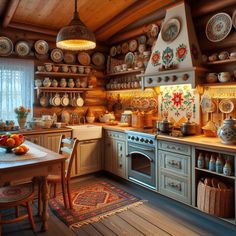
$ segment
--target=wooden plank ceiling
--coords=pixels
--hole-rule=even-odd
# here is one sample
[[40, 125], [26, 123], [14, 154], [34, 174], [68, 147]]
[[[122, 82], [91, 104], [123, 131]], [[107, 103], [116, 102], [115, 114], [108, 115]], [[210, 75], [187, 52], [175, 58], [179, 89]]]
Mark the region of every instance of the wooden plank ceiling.
[[[78, 9], [81, 19], [95, 34], [98, 41], [106, 41], [118, 32], [129, 25], [159, 9], [177, 1], [178, 0], [78, 0]], [[28, 30], [52, 35], [56, 35], [59, 29], [69, 23], [73, 14], [74, 8], [74, 0], [0, 0], [0, 16], [3, 28], [9, 27]]]

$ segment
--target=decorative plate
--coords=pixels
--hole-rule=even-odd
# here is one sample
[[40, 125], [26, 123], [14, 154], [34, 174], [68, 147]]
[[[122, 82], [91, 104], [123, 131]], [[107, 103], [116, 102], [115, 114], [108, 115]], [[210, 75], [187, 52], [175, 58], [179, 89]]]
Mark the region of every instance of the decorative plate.
[[151, 24], [150, 34], [152, 37], [156, 37], [158, 35], [159, 29], [158, 25], [154, 24]]
[[116, 52], [117, 54], [121, 54], [122, 50], [121, 45], [117, 45], [116, 48]]
[[177, 18], [173, 18], [168, 20], [164, 23], [164, 24], [161, 31], [161, 35], [163, 40], [164, 41], [168, 43], [169, 43], [175, 40], [179, 34], [180, 30], [180, 23], [178, 19]]
[[34, 45], [35, 51], [39, 54], [44, 55], [42, 54], [47, 54], [48, 50], [49, 50], [49, 46], [47, 42], [43, 40], [39, 40], [37, 41], [36, 41]]
[[90, 65], [91, 61], [90, 55], [88, 53], [84, 52], [80, 52], [78, 55], [78, 60], [80, 64], [85, 66]]
[[75, 55], [71, 53], [67, 52], [64, 54], [64, 62], [68, 64], [75, 63], [76, 59]]
[[132, 66], [134, 62], [134, 54], [132, 52], [128, 52], [125, 56], [125, 62], [128, 66]]
[[229, 33], [230, 33], [232, 26], [232, 22], [231, 18], [228, 14], [224, 13], [219, 13], [211, 17], [207, 23], [205, 31], [207, 37], [209, 41], [213, 42], [217, 42], [221, 41], [225, 38], [226, 38]]
[[229, 99], [223, 99], [219, 104], [219, 108], [222, 113], [227, 113], [225, 114], [230, 113], [234, 110], [234, 103]]
[[147, 38], [146, 35], [141, 35], [140, 37], [139, 35], [138, 42], [140, 44], [145, 44], [147, 42]]
[[56, 48], [52, 50], [50, 55], [52, 60], [55, 62], [61, 62], [63, 59], [63, 51], [60, 49]]
[[236, 29], [236, 10], [234, 10], [232, 17], [232, 23], [235, 29]]
[[115, 56], [117, 52], [117, 48], [114, 46], [110, 48], [110, 56], [114, 57]]
[[131, 40], [129, 43], [129, 50], [132, 52], [136, 51], [136, 50], [138, 46], [138, 44], [136, 40]]
[[12, 53], [13, 49], [13, 45], [12, 41], [8, 38], [3, 36], [1, 37], [0, 38], [0, 56], [8, 56]]
[[27, 56], [30, 52], [30, 47], [27, 41], [20, 41], [16, 43], [15, 48], [15, 52], [20, 56]]
[[104, 66], [105, 61], [105, 57], [102, 53], [98, 52], [97, 52], [93, 54], [92, 59], [93, 64], [97, 66]]
[[124, 54], [128, 53], [129, 49], [129, 46], [127, 42], [123, 43], [121, 47], [122, 47], [122, 53]]

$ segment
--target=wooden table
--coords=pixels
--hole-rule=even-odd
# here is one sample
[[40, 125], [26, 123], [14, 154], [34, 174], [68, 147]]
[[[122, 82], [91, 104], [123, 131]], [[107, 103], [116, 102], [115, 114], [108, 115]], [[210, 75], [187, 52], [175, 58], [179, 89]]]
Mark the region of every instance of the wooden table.
[[[0, 161], [0, 186], [5, 183], [8, 182], [23, 179], [36, 177], [40, 177], [42, 184], [42, 189], [41, 187], [42, 195], [42, 201], [43, 205], [42, 214], [42, 224], [41, 231], [46, 231], [48, 227], [47, 220], [49, 216], [48, 211], [48, 205], [49, 193], [47, 181], [47, 176], [50, 174], [61, 174], [62, 179], [66, 178], [63, 173], [65, 173], [65, 163], [66, 157], [47, 149], [27, 141], [25, 143], [29, 148], [33, 147], [47, 154], [43, 157], [37, 158], [33, 158], [29, 160], [16, 161], [14, 162], [10, 161], [8, 162], [4, 161]], [[63, 180], [62, 188], [66, 189], [65, 188], [65, 182]], [[65, 205], [66, 208], [66, 199], [64, 199]]]

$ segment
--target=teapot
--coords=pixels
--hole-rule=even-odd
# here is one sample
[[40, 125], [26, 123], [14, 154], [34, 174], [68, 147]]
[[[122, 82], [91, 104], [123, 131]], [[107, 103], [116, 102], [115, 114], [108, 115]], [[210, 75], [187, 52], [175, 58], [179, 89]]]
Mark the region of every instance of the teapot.
[[236, 144], [236, 120], [234, 119], [230, 116], [230, 118], [224, 120], [223, 124], [218, 130], [218, 136], [221, 140], [222, 143], [227, 144]]

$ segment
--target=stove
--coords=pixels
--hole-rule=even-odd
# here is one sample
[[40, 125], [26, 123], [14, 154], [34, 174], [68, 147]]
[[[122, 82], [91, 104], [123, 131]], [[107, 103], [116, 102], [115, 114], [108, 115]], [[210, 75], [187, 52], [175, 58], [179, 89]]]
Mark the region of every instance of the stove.
[[157, 190], [157, 144], [156, 135], [157, 135], [155, 131], [150, 129], [150, 130], [144, 129], [146, 130], [137, 130], [127, 131], [128, 151], [128, 178], [132, 181], [150, 189]]

